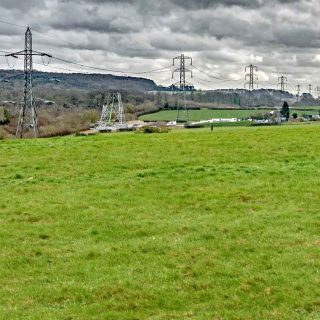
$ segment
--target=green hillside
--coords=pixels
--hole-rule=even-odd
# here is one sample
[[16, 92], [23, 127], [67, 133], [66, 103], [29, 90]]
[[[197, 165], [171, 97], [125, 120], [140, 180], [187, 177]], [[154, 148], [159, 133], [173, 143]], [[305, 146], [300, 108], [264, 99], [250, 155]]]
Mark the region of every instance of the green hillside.
[[71, 137], [35, 140], [0, 141], [0, 227], [0, 319], [204, 319], [283, 320], [320, 318], [320, 221], [319, 205], [320, 191], [320, 125], [297, 125], [291, 126], [252, 128], [232, 128], [181, 130], [160, 134], [146, 134], [124, 133], [83, 137]]

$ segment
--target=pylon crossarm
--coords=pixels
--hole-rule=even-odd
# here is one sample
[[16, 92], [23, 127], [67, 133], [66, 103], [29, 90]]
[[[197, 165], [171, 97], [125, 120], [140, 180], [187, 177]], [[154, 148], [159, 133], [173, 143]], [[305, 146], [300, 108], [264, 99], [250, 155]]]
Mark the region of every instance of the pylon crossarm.
[[32, 55], [37, 56], [46, 56], [50, 58], [54, 57], [53, 56], [49, 54], [41, 52], [35, 51], [33, 49]]
[[10, 54], [6, 54], [5, 57], [9, 57], [18, 58], [18, 56], [22, 56], [25, 55], [25, 51], [21, 51], [19, 52], [18, 52]]
[[18, 58], [18, 56], [32, 55], [33, 56], [46, 56], [50, 58], [54, 57], [53, 56], [48, 54], [35, 51], [29, 52], [31, 53], [26, 53], [26, 51], [25, 50], [18, 52], [4, 55], [7, 57], [11, 57]]

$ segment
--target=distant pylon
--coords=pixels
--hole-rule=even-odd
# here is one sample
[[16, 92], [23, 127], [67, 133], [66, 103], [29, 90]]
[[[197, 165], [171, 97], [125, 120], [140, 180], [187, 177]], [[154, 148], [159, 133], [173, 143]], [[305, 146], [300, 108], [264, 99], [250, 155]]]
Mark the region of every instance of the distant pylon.
[[46, 56], [51, 58], [52, 56], [48, 54], [40, 52], [33, 51], [32, 46], [32, 34], [30, 28], [28, 27], [25, 34], [25, 49], [21, 51], [15, 53], [7, 54], [6, 57], [10, 56], [16, 58], [19, 56], [24, 56], [24, 96], [20, 112], [17, 129], [16, 130], [16, 136], [22, 138], [24, 132], [31, 128], [33, 132], [35, 138], [40, 135], [38, 125], [36, 107], [34, 102], [33, 93], [33, 83], [32, 79], [33, 67], [33, 56]]
[[299, 83], [296, 87], [297, 96], [300, 96], [301, 94], [301, 86]]
[[316, 96], [319, 100], [320, 94], [320, 88], [318, 85], [316, 88]]
[[312, 88], [313, 88], [312, 84], [309, 84], [308, 87], [308, 91], [311, 96], [312, 94]]
[[[255, 79], [257, 82], [258, 78], [258, 76], [253, 73], [258, 71], [258, 67], [251, 64], [252, 65], [248, 65], [250, 66], [245, 67], [245, 72], [246, 72], [245, 76], [245, 80], [247, 80], [249, 76], [249, 81], [245, 82], [244, 88], [245, 86], [245, 89], [248, 84], [248, 88], [250, 91], [254, 90], [254, 86], [256, 85], [258, 88], [258, 84], [256, 83], [255, 83]], [[247, 71], [249, 68], [249, 73], [247, 73]]]
[[278, 87], [280, 84], [280, 89], [283, 93], [284, 92], [287, 86], [286, 81], [287, 83], [287, 77], [283, 76], [280, 76], [278, 79]]
[[297, 98], [297, 102], [301, 101], [300, 100], [301, 92], [301, 86], [299, 83], [296, 87], [296, 92], [297, 92], [296, 96]]
[[[179, 63], [179, 68], [175, 69], [172, 73], [172, 78], [174, 78], [174, 73], [179, 73], [179, 82], [174, 85], [179, 85], [179, 89], [183, 92], [184, 101], [183, 99], [183, 108], [181, 108], [179, 103], [179, 99], [178, 98], [177, 112], [177, 116], [176, 121], [182, 121], [180, 120], [187, 122], [189, 121], [189, 116], [188, 109], [186, 105], [186, 87], [192, 87], [192, 84], [186, 82], [186, 73], [191, 73], [191, 78], [193, 77], [192, 72], [192, 71], [186, 68], [186, 60], [190, 60], [190, 65], [192, 65], [192, 59], [191, 57], [187, 57], [183, 54], [180, 55], [180, 56], [173, 58], [173, 66], [175, 66], [175, 63], [178, 59]], [[184, 116], [183, 118], [180, 117], [181, 113], [185, 115]]]
[[178, 85], [179, 83], [179, 87], [181, 90], [185, 90], [186, 84], [187, 86], [186, 79], [186, 72], [190, 72], [191, 74], [191, 79], [192, 77], [192, 71], [188, 69], [186, 69], [186, 60], [190, 60], [190, 65], [192, 65], [192, 59], [191, 57], [187, 57], [183, 54], [180, 55], [180, 56], [173, 58], [173, 66], [175, 66], [175, 61], [178, 60], [179, 62], [179, 68], [175, 69], [172, 73], [172, 78], [173, 80], [174, 73], [179, 73], [179, 77], [180, 79]]

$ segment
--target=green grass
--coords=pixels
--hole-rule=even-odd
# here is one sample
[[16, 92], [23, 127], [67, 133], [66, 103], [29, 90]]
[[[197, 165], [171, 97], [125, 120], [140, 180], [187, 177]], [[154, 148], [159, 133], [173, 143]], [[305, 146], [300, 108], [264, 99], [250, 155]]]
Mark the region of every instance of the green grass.
[[320, 110], [320, 106], [301, 106], [299, 107], [295, 107], [298, 109], [313, 110], [319, 111]]
[[186, 128], [205, 128], [203, 127], [211, 128], [211, 125], [213, 128], [220, 127], [238, 127], [251, 126], [255, 126], [256, 124], [254, 122], [250, 121], [240, 121], [236, 122], [218, 122], [210, 123], [208, 122], [199, 124], [199, 123], [194, 124], [196, 125], [191, 124], [193, 123], [187, 124]]
[[124, 133], [83, 137], [72, 137], [36, 140], [1, 141], [0, 180], [0, 319], [120, 319], [241, 319], [246, 320], [269, 319], [320, 319], [320, 216], [319, 212], [320, 186], [320, 125], [297, 125], [257, 128], [231, 128], [179, 130], [161, 134], [144, 134]]
[[[270, 110], [231, 110], [225, 109], [217, 110], [203, 109], [198, 110], [189, 110], [189, 121], [195, 121], [206, 120], [214, 118], [243, 118], [257, 115], [258, 114], [262, 114], [272, 111]], [[177, 110], [164, 110], [156, 113], [149, 114], [139, 117], [140, 120], [151, 121], [175, 121], [177, 117]], [[294, 109], [290, 112], [296, 113], [300, 116], [305, 113], [310, 114], [318, 114], [318, 108], [311, 111], [307, 111], [295, 110]], [[184, 118], [184, 114], [182, 114], [181, 117]]]

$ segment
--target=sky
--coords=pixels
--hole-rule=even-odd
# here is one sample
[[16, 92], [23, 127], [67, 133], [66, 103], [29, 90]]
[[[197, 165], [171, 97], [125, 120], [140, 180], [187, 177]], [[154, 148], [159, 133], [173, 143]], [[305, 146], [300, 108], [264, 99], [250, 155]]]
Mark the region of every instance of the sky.
[[[23, 50], [25, 26], [30, 26], [33, 33], [33, 50], [50, 53], [53, 57], [85, 65], [122, 72], [111, 72], [118, 75], [142, 76], [153, 80], [158, 84], [169, 85], [179, 80], [177, 72], [172, 80], [172, 59], [182, 54], [193, 58], [193, 66], [189, 66], [191, 60], [186, 60], [187, 68], [194, 72], [187, 73], [188, 81], [201, 89], [244, 88], [245, 66], [252, 64], [257, 65], [258, 87], [277, 89], [278, 76], [287, 76], [288, 90], [294, 92], [297, 84], [302, 86], [303, 91], [307, 91], [307, 85], [320, 86], [320, 25], [318, 0], [142, 0], [0, 0], [0, 50], [7, 52]], [[49, 65], [45, 66], [48, 60], [34, 57], [35, 69], [56, 72], [91, 72], [112, 73], [102, 70], [97, 70], [52, 59]], [[11, 58], [0, 57], [0, 68], [23, 68], [23, 61]]]

